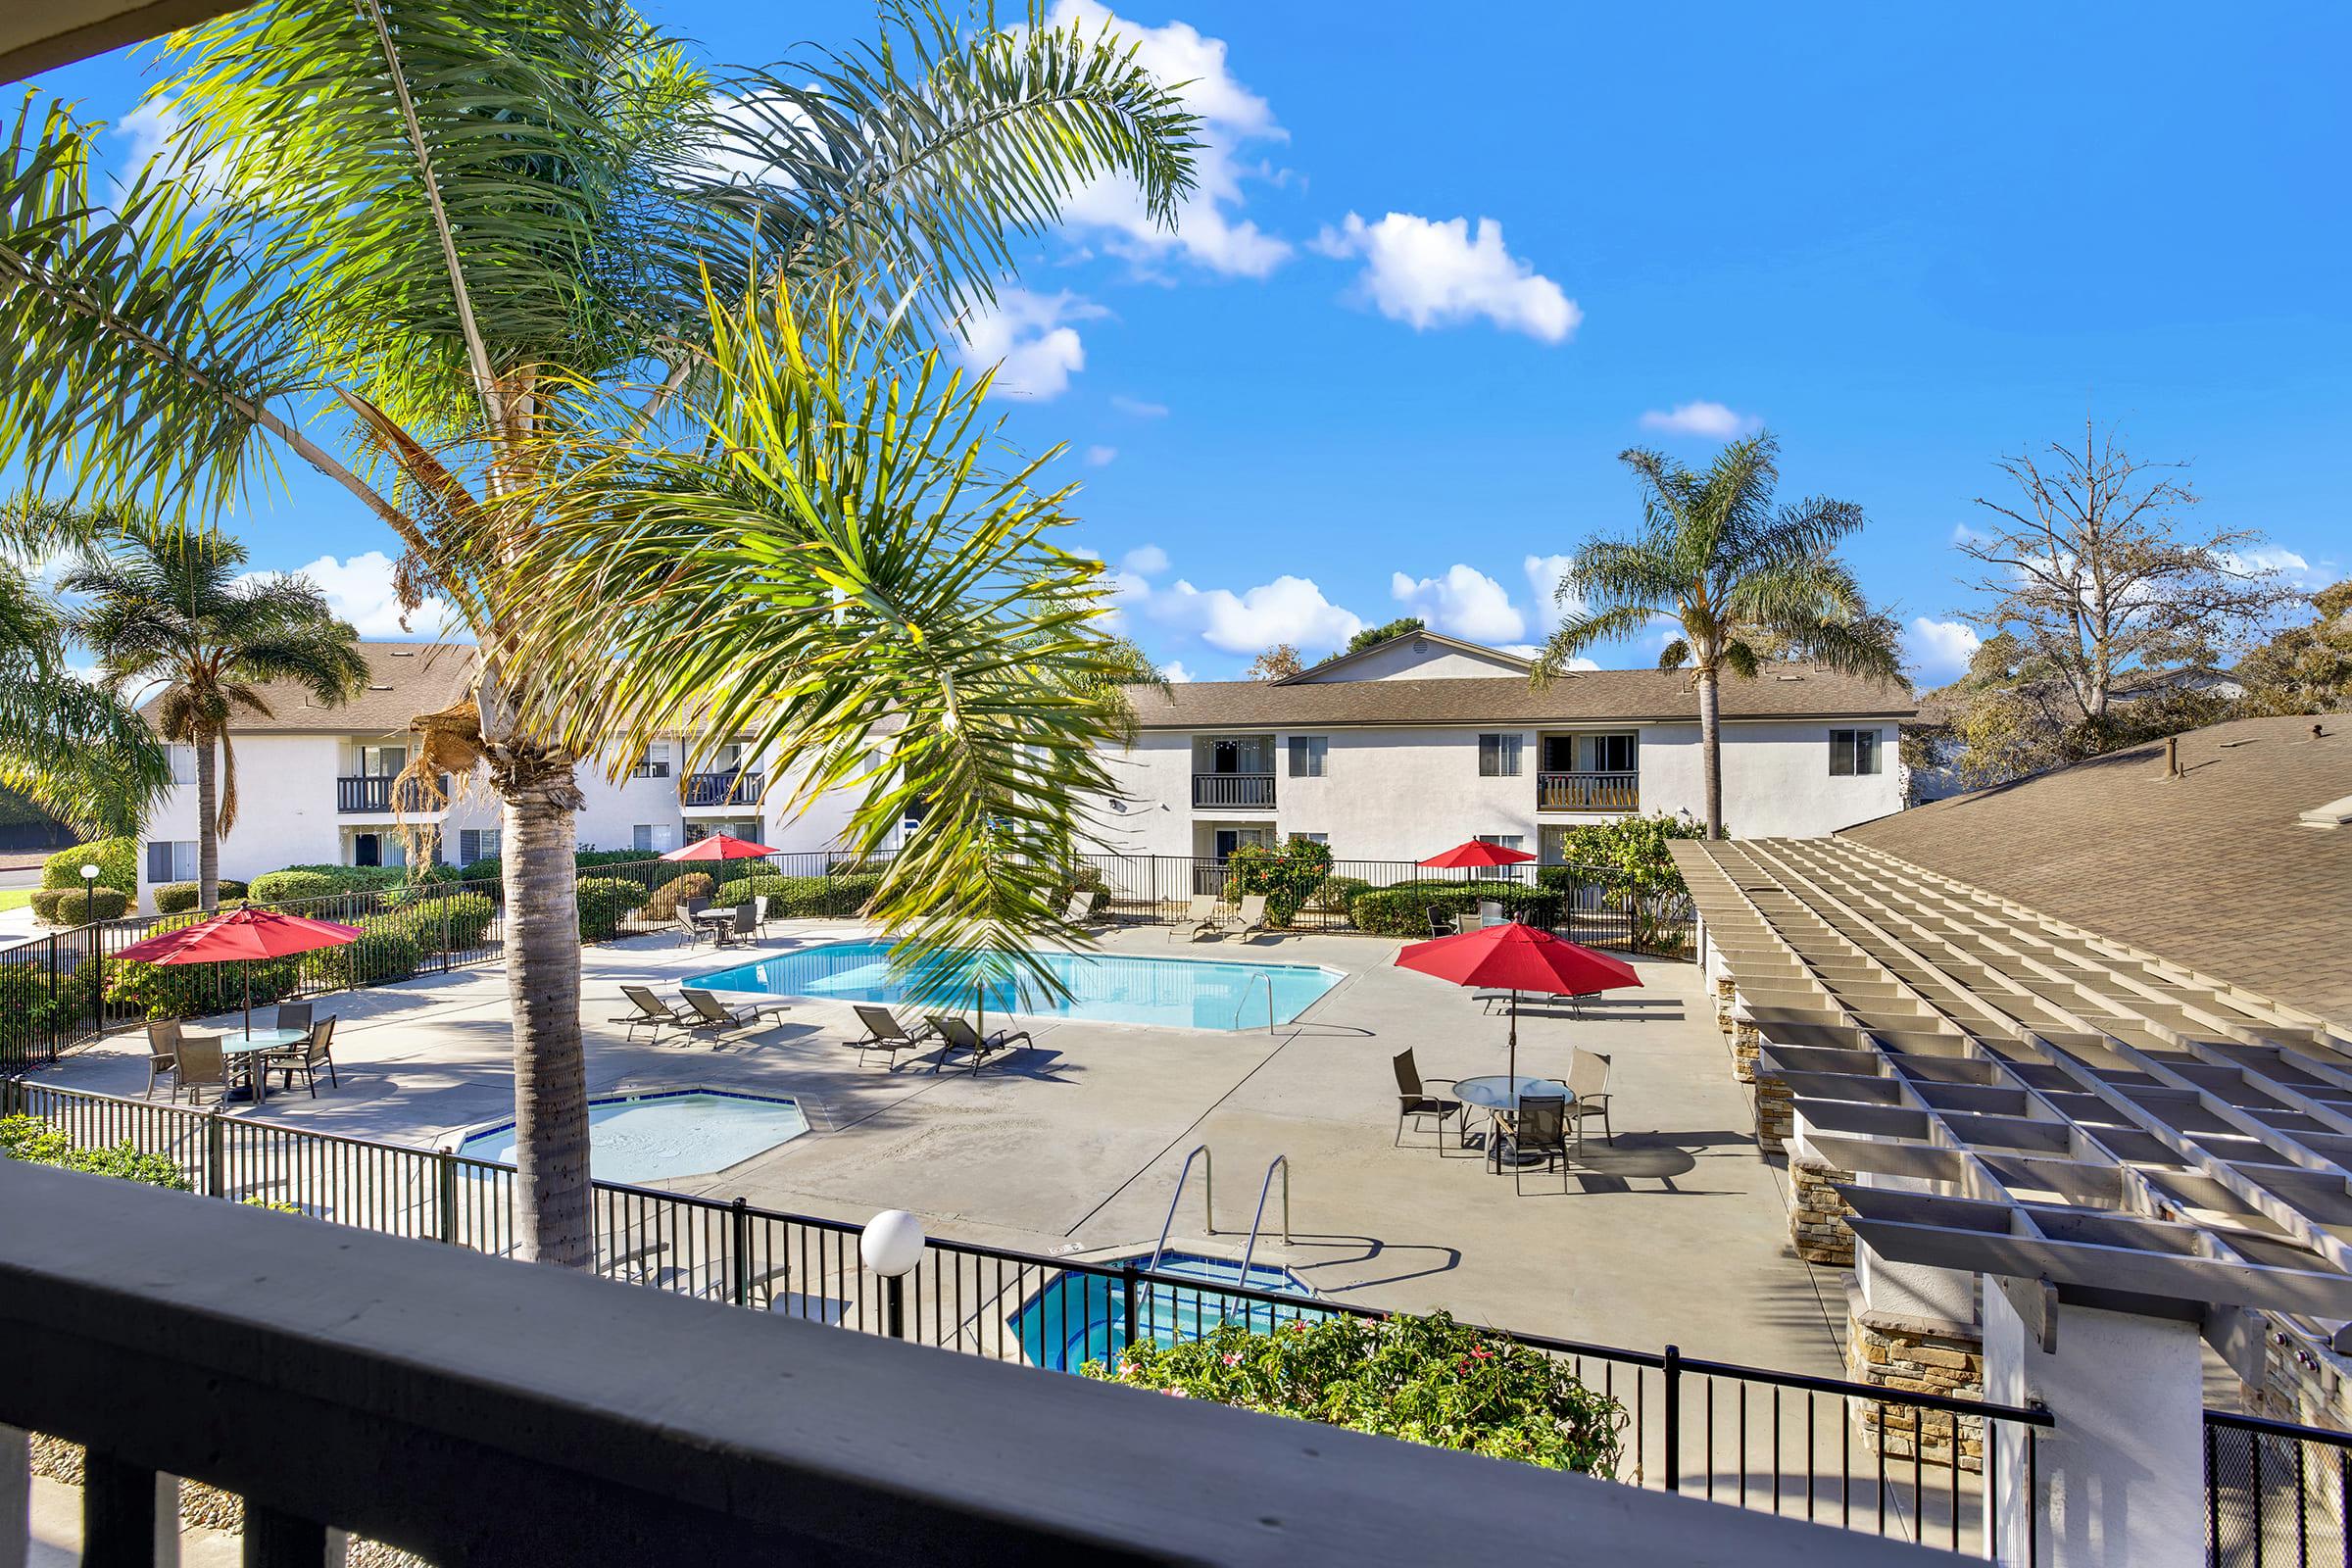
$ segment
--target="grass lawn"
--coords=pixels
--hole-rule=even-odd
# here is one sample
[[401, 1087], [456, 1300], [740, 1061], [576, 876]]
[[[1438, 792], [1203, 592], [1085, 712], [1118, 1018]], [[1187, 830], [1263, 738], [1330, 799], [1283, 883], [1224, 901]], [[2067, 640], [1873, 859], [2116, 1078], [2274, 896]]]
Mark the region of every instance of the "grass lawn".
[[33, 889], [0, 889], [0, 913], [28, 906]]

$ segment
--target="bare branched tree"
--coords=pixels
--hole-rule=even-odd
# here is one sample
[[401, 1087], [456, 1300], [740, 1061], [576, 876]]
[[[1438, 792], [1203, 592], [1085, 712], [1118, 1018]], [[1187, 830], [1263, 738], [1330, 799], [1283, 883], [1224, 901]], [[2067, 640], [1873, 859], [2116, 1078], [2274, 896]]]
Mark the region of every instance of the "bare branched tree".
[[2011, 502], [1979, 497], [1976, 504], [1998, 520], [1986, 533], [1965, 532], [1957, 548], [1983, 569], [1969, 585], [1986, 597], [1984, 607], [1962, 614], [1989, 635], [2011, 634], [2026, 654], [2059, 679], [2071, 721], [2103, 724], [2119, 673], [2212, 661], [2295, 596], [2251, 557], [2261, 537], [2252, 530], [2194, 526], [2185, 515], [2199, 499], [2180, 465], [2135, 460], [2115, 434], [2087, 421], [2080, 448], [2053, 442], [2043, 453], [2024, 452], [1999, 462], [2020, 492]]

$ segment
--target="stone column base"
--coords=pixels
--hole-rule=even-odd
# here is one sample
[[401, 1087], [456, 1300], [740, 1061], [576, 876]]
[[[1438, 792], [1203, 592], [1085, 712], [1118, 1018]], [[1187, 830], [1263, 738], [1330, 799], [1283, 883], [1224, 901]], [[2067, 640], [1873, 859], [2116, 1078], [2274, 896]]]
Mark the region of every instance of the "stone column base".
[[[1854, 1380], [1886, 1388], [1890, 1394], [1927, 1394], [1980, 1401], [1984, 1396], [1984, 1366], [1982, 1332], [1974, 1326], [1900, 1317], [1866, 1310], [1857, 1292], [1849, 1292], [1847, 1373]], [[1873, 1451], [1908, 1460], [1916, 1453], [1924, 1463], [1948, 1466], [1956, 1461], [1963, 1472], [1981, 1472], [1984, 1462], [1984, 1421], [1980, 1417], [1896, 1405], [1883, 1406], [1856, 1398], [1848, 1400], [1850, 1413]]]
[[1854, 1174], [1812, 1159], [1793, 1159], [1789, 1167], [1792, 1189], [1790, 1237], [1798, 1256], [1809, 1263], [1846, 1267], [1854, 1265], [1854, 1234], [1846, 1222], [1852, 1210], [1832, 1184], [1854, 1182]]

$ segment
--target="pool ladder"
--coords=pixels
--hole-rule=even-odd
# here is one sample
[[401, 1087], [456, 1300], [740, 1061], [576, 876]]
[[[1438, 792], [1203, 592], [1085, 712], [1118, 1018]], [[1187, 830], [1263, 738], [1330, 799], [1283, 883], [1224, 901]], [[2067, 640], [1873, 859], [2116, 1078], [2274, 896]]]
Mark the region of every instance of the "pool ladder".
[[[1200, 1161], [1203, 1173], [1203, 1234], [1213, 1236], [1213, 1154], [1205, 1143], [1188, 1152], [1147, 1272], [1157, 1271], [1196, 1158]], [[1265, 1207], [1278, 1168], [1282, 1177], [1282, 1236], [1286, 1247], [1292, 1243], [1290, 1211], [1290, 1162], [1286, 1153], [1277, 1155], [1268, 1166], [1243, 1258], [1241, 1281], [1247, 1285], [1250, 1262], [1262, 1228]]]
[[1270, 973], [1260, 969], [1244, 978], [1231, 1027], [1237, 1030], [1241, 1027], [1241, 1020], [1253, 983], [1263, 983], [1267, 1007], [1267, 1029], [1270, 1035], [1276, 1030], [1275, 1003], [1272, 992]]

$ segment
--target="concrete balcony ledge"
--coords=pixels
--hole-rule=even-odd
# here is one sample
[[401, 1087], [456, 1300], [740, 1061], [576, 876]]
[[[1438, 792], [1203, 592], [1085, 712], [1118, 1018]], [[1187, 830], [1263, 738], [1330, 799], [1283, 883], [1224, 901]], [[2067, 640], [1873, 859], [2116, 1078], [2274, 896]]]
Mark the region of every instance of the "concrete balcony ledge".
[[1922, 1549], [1670, 1495], [1127, 1390], [214, 1200], [0, 1161], [1, 1423], [79, 1441], [120, 1465], [211, 1481], [279, 1518], [350, 1529], [441, 1562], [603, 1564], [742, 1560], [997, 1562], [1078, 1552], [1101, 1562], [1421, 1563], [1458, 1558], [1465, 1533], [1497, 1560], [1777, 1566], [1927, 1562]]

